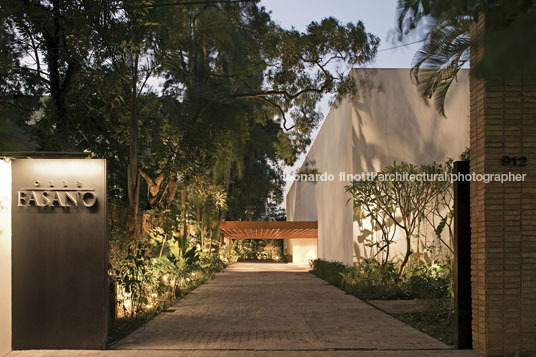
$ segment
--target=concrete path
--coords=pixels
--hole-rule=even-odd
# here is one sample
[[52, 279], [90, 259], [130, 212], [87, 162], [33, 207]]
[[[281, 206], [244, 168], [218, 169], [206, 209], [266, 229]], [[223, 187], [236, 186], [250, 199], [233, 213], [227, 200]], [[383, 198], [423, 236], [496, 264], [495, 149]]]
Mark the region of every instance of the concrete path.
[[127, 356], [170, 356], [181, 355], [204, 356], [313, 356], [335, 355], [352, 356], [473, 356], [472, 351], [455, 351], [439, 341], [410, 327], [360, 300], [345, 293], [307, 272], [308, 268], [283, 264], [253, 263], [241, 263], [232, 266], [212, 280], [198, 288], [176, 304], [173, 312], [162, 313], [144, 326], [111, 347], [112, 351], [30, 351], [12, 352], [10, 356]]

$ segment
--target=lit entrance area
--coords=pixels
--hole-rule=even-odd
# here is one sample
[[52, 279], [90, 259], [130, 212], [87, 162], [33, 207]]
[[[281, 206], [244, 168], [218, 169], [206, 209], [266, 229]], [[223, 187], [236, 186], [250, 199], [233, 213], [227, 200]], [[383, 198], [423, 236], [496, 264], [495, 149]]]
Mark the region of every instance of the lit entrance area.
[[258, 263], [238, 263], [230, 266], [223, 272], [182, 299], [167, 312], [159, 315], [144, 326], [112, 346], [115, 351], [106, 351], [113, 356], [264, 356], [432, 356], [436, 357], [473, 356], [470, 352], [456, 351], [439, 341], [411, 327], [364, 302], [330, 285], [308, 272], [308, 268], [292, 264]]
[[318, 221], [226, 221], [219, 224], [219, 228], [230, 248], [233, 239], [284, 239], [284, 254], [291, 255], [293, 264], [308, 264], [309, 261], [317, 258], [318, 244]]

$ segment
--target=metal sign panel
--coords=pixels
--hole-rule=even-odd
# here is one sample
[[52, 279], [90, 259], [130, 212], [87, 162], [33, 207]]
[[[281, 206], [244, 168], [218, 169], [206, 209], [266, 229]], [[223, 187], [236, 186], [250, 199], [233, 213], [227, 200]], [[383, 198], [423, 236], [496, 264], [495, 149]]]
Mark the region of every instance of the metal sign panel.
[[[471, 270], [471, 250], [470, 181], [454, 181], [454, 239], [453, 243], [454, 253], [454, 302], [455, 334], [454, 339], [456, 348], [461, 349], [472, 349], [472, 323]], [[469, 161], [455, 161], [453, 168], [453, 173], [466, 175], [470, 173], [470, 165]]]
[[12, 313], [12, 349], [104, 349], [106, 344], [108, 317], [108, 270], [106, 224], [106, 160], [80, 159], [15, 159], [12, 164]]

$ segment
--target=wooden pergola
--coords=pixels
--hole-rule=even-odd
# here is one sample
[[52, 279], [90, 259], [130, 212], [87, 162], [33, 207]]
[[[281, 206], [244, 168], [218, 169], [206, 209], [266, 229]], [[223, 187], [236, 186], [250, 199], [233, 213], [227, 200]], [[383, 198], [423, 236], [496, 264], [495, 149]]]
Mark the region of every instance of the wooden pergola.
[[223, 221], [219, 225], [220, 232], [228, 239], [288, 239], [311, 238], [318, 238], [318, 221]]

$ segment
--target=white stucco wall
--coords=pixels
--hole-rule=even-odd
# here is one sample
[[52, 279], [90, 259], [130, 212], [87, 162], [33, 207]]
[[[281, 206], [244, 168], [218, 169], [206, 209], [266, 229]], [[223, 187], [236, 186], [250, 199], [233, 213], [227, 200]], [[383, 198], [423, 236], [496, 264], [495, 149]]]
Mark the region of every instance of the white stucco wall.
[[446, 118], [438, 114], [430, 102], [429, 106], [420, 96], [415, 85], [411, 82], [409, 69], [359, 69], [352, 72], [361, 81], [369, 82], [372, 87], [360, 91], [358, 96], [353, 101], [352, 119], [353, 173], [365, 171], [378, 171], [396, 161], [403, 161], [415, 164], [427, 164], [433, 162], [442, 162], [449, 158], [457, 158], [469, 145], [469, 89], [468, 70], [462, 70], [458, 77], [458, 82], [453, 84], [449, 90], [446, 102]]
[[[287, 221], [318, 221], [318, 258], [340, 261], [345, 264], [351, 264], [353, 255], [352, 250], [352, 206], [346, 204], [349, 197], [344, 190], [344, 183], [337, 179], [331, 182], [327, 181], [293, 183], [287, 197]], [[352, 135], [351, 104], [345, 101], [340, 105], [331, 109], [305, 159], [321, 174], [325, 172], [338, 175], [338, 172], [352, 172]], [[297, 252], [298, 247], [293, 252]]]
[[0, 356], [7, 354], [11, 349], [12, 336], [11, 331], [11, 238], [11, 164], [0, 158]]
[[292, 256], [292, 261], [294, 264], [307, 265], [312, 260], [316, 259], [317, 255], [317, 239], [311, 239], [304, 238], [300, 239], [289, 239], [289, 252]]
[[396, 161], [403, 161], [415, 164], [425, 164], [444, 161], [449, 158], [458, 159], [460, 154], [469, 146], [469, 83], [467, 70], [462, 70], [449, 92], [446, 103], [446, 119], [438, 114], [432, 104], [427, 104], [420, 96], [410, 77], [409, 69], [353, 69], [350, 74], [358, 80], [358, 95], [354, 98], [345, 98], [339, 105], [332, 108], [309, 151], [306, 160], [321, 173], [327, 171], [335, 176], [334, 182], [294, 182], [287, 195], [287, 220], [318, 220], [319, 230], [318, 257], [325, 260], [338, 261], [348, 265], [357, 260], [353, 243], [359, 233], [359, 227], [353, 223], [353, 213], [349, 195], [345, 194], [343, 187], [349, 183], [340, 181], [338, 175], [342, 172], [354, 174], [380, 170]]

